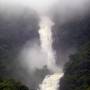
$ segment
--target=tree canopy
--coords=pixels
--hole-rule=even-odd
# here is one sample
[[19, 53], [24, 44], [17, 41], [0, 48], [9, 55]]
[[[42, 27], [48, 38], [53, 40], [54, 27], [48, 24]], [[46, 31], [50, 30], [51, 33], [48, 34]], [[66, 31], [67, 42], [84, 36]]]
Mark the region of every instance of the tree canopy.
[[60, 86], [59, 90], [90, 90], [90, 42], [87, 43], [81, 47], [80, 48], [77, 52], [78, 53], [74, 53], [76, 54], [70, 56], [70, 58], [69, 62], [66, 63], [64, 70], [64, 75], [61, 80], [60, 82]]
[[0, 90], [29, 90], [29, 88], [21, 83], [16, 81], [12, 79], [0, 79]]

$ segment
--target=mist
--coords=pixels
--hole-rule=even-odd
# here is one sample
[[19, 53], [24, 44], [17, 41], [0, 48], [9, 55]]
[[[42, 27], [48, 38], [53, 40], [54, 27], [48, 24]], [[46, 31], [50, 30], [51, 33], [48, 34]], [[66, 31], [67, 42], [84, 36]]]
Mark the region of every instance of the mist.
[[22, 61], [20, 62], [24, 65], [26, 65], [26, 66], [30, 72], [32, 72], [36, 70], [37, 69], [41, 69], [45, 66], [47, 62], [46, 63], [47, 58], [44, 52], [43, 53], [40, 47], [40, 46], [37, 41], [32, 42], [34, 41], [32, 41], [30, 45], [30, 43], [29, 40], [26, 44], [27, 45], [23, 45], [25, 46], [23, 47], [20, 54], [22, 55], [19, 56]]
[[90, 9], [89, 10], [90, 6], [90, 1], [88, 0], [71, 0], [73, 1], [69, 0], [59, 0], [58, 3], [57, 3], [53, 6], [51, 11], [50, 12], [52, 17], [54, 13], [55, 15], [58, 19], [58, 20], [61, 25], [65, 23], [66, 22], [67, 22], [76, 18], [78, 18], [78, 19], [83, 17]]
[[[69, 57], [69, 55], [70, 55], [76, 52], [79, 46], [85, 42], [87, 39], [88, 41], [89, 35], [89, 30], [87, 29], [88, 30], [84, 29], [87, 28], [87, 24], [84, 23], [88, 23], [88, 19], [90, 14], [89, 11], [90, 13], [90, 1], [88, 0], [71, 0], [73, 1], [69, 0], [59, 0], [57, 4], [54, 5], [49, 13], [49, 15], [52, 19], [55, 24], [52, 29], [53, 33], [53, 41], [54, 39], [53, 47], [56, 51], [57, 55], [56, 53], [57, 61], [56, 59], [57, 64], [59, 64], [63, 69], [63, 65], [68, 61]], [[85, 33], [87, 33], [88, 31], [88, 34]]]
[[3, 4], [5, 6], [11, 7], [9, 6], [16, 6], [14, 5], [18, 6], [16, 5], [21, 6], [23, 6], [29, 8], [33, 8], [31, 9], [37, 10], [35, 11], [39, 14], [43, 14], [47, 12], [49, 8], [51, 8], [52, 5], [58, 1], [56, 0], [0, 0], [0, 3], [3, 8]]
[[[69, 30], [64, 29], [63, 25], [64, 27], [64, 25], [73, 21], [77, 22], [76, 21], [76, 19], [78, 23], [80, 19], [81, 20], [85, 17], [86, 13], [88, 13], [90, 2], [89, 4], [89, 0], [71, 0], [73, 1], [68, 0], [66, 1], [62, 0], [58, 1], [56, 0], [56, 2], [54, 3], [50, 1], [51, 2], [47, 2], [50, 3], [45, 6], [47, 7], [49, 5], [53, 6], [49, 9], [48, 10], [48, 14], [45, 14], [45, 7], [42, 3], [43, 6], [42, 8], [43, 10], [43, 14], [48, 15], [49, 15], [49, 16], [53, 21], [55, 24], [52, 29], [54, 42], [53, 43], [53, 47], [56, 51], [57, 55], [56, 53], [57, 58], [56, 56], [57, 60], [57, 64], [59, 62], [60, 65], [59, 65], [62, 69], [63, 67], [63, 65], [68, 61], [68, 57], [71, 53], [72, 54], [76, 52], [76, 47], [78, 43], [74, 44], [74, 47], [72, 44], [71, 47], [69, 43], [73, 41], [71, 40], [67, 41], [63, 39], [69, 37], [64, 34], [65, 32], [66, 34], [69, 33]], [[39, 68], [44, 66], [46, 63], [44, 59], [43, 61], [42, 58], [44, 57], [46, 59], [44, 54], [40, 50], [40, 46], [35, 44], [36, 45], [33, 45], [29, 48], [33, 48], [30, 50], [34, 53], [32, 56], [33, 58], [35, 53], [36, 54], [37, 51], [43, 54], [42, 55], [43, 57], [41, 57], [37, 52], [38, 57], [39, 55], [38, 63], [41, 62], [41, 66], [38, 64], [36, 65], [37, 62], [35, 62], [36, 60], [35, 58], [31, 60], [31, 63], [33, 63], [33, 69], [35, 65], [35, 69], [36, 67], [40, 67]], [[38, 4], [42, 2], [39, 2], [38, 3], [36, 6], [37, 8], [38, 5]], [[34, 8], [36, 7], [32, 6], [30, 7]], [[37, 46], [37, 50], [35, 52], [35, 50]], [[33, 2], [31, 2], [33, 5], [34, 0]], [[57, 36], [60, 34], [60, 37]], [[44, 61], [44, 65], [42, 62]], [[36, 9], [39, 9], [37, 11], [40, 9], [38, 8]], [[60, 40], [57, 39], [61, 38], [60, 39]], [[28, 2], [27, 0], [26, 3]], [[29, 53], [28, 50], [27, 52]], [[41, 1], [43, 2], [45, 1]], [[41, 16], [43, 16], [42, 14]], [[58, 48], [59, 46], [59, 50]], [[77, 32], [78, 34], [78, 31]]]

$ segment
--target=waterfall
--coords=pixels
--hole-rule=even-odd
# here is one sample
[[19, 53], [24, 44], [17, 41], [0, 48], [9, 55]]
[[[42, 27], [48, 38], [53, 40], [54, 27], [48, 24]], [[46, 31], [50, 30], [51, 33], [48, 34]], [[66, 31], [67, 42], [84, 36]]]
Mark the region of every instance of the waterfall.
[[53, 42], [52, 27], [54, 24], [52, 20], [48, 17], [47, 16], [43, 16], [42, 18], [41, 16], [40, 26], [39, 33], [40, 37], [41, 47], [42, 51], [46, 54], [47, 60], [47, 61], [46, 65], [49, 70], [53, 72], [53, 74], [51, 75], [47, 75], [42, 82], [43, 83], [39, 85], [39, 90], [57, 90], [58, 86], [59, 88], [59, 84], [58, 84], [60, 79], [63, 74], [64, 73], [61, 73], [59, 68], [57, 66], [55, 60], [55, 51], [54, 51], [52, 46]]

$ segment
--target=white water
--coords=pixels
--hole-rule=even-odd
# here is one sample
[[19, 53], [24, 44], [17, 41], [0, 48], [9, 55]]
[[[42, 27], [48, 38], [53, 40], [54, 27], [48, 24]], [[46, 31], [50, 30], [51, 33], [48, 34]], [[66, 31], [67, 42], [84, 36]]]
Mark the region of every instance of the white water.
[[55, 62], [55, 53], [52, 47], [53, 42], [52, 33], [52, 26], [55, 24], [49, 19], [51, 18], [49, 18], [45, 16], [46, 17], [41, 17], [40, 27], [39, 31], [41, 46], [41, 48], [43, 51], [47, 56], [46, 55], [47, 59], [47, 63], [46, 64], [48, 65], [46, 65], [48, 69], [55, 72], [57, 69], [58, 71], [58, 69]]
[[45, 16], [46, 17], [41, 17], [40, 27], [39, 32], [40, 37], [41, 47], [42, 51], [46, 54], [47, 60], [47, 61], [46, 65], [49, 70], [53, 72], [53, 74], [51, 75], [47, 75], [42, 82], [42, 84], [40, 84], [39, 89], [40, 90], [57, 90], [59, 86], [59, 82], [61, 77], [62, 77], [63, 73], [60, 73], [60, 70], [57, 66], [55, 62], [55, 52], [52, 47], [53, 41], [52, 30], [52, 26], [55, 24], [49, 19], [51, 18], [49, 18]]
[[57, 90], [59, 88], [59, 84], [60, 78], [64, 75], [59, 73], [55, 73], [52, 75], [46, 76], [41, 85], [40, 86], [40, 90]]

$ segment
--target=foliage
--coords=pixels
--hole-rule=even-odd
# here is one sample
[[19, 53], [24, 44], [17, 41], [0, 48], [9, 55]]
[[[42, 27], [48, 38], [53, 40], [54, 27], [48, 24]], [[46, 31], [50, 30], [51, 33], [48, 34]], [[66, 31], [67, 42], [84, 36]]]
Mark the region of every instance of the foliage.
[[1, 79], [0, 82], [0, 90], [29, 90], [27, 87], [19, 82], [16, 81], [12, 79]]
[[64, 75], [60, 82], [60, 88], [58, 89], [63, 90], [90, 90], [90, 42], [88, 42], [88, 43], [81, 47], [76, 54], [70, 56], [70, 60], [69, 61], [65, 66], [64, 71]]

